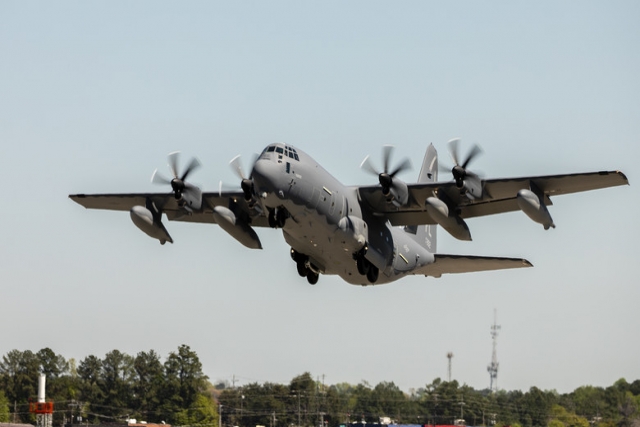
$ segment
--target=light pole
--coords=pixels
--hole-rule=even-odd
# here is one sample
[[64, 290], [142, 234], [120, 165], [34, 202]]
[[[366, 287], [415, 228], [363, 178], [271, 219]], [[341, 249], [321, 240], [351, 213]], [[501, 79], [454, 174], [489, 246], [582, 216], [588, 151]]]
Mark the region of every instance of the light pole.
[[300, 427], [301, 423], [300, 418], [300, 393], [298, 390], [298, 427]]
[[297, 394], [298, 404], [297, 415], [298, 413], [298, 422], [297, 427], [301, 427], [301, 418], [300, 414], [301, 410], [300, 395], [301, 394], [299, 390], [294, 390], [296, 391], [290, 391], [290, 394], [293, 395], [294, 393]]

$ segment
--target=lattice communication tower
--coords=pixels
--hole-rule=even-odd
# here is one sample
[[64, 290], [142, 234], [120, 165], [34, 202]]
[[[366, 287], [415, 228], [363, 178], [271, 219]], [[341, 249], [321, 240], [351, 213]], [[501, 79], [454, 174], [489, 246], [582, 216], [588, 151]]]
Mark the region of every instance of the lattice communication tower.
[[494, 309], [494, 322], [491, 328], [491, 334], [493, 342], [492, 360], [491, 361], [487, 368], [490, 376], [490, 390], [495, 393], [498, 389], [498, 385], [497, 380], [499, 364], [497, 360], [497, 338], [500, 327], [497, 323], [497, 311], [498, 310]]

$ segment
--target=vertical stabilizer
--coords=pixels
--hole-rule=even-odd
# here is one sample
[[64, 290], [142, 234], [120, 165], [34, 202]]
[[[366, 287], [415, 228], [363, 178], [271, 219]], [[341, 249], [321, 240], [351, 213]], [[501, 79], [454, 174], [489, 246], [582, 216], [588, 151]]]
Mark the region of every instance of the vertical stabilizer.
[[[417, 183], [428, 183], [437, 181], [438, 169], [437, 149], [431, 143], [427, 148], [418, 179]], [[415, 235], [414, 239], [421, 245], [433, 253], [435, 253], [437, 244], [436, 225], [418, 225], [420, 226], [407, 227], [406, 231], [411, 234]]]

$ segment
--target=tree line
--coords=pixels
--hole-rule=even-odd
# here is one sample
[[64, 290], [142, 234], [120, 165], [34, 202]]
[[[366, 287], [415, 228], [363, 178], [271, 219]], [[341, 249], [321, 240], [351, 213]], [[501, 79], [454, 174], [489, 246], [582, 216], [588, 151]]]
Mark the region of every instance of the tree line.
[[46, 375], [46, 396], [48, 401], [54, 401], [53, 426], [67, 424], [100, 424], [121, 422], [132, 418], [153, 422], [164, 422], [175, 425], [217, 425], [216, 405], [208, 388], [208, 377], [202, 373], [202, 366], [196, 353], [184, 345], [169, 354], [164, 363], [155, 351], [139, 352], [135, 357], [114, 349], [101, 359], [93, 355], [88, 356], [78, 363], [73, 359], [67, 360], [47, 347], [37, 352], [12, 350], [2, 357], [0, 364], [0, 422], [35, 422], [35, 416], [29, 413], [28, 401], [37, 399], [38, 378], [41, 372]]
[[252, 383], [235, 387], [223, 382], [212, 385], [202, 371], [202, 366], [195, 352], [183, 344], [163, 361], [154, 350], [131, 356], [114, 349], [101, 359], [92, 355], [77, 363], [74, 359], [67, 360], [47, 347], [37, 352], [12, 350], [0, 360], [0, 422], [16, 421], [34, 423], [35, 419], [28, 411], [28, 400], [36, 398], [38, 377], [41, 372], [47, 375], [47, 398], [55, 402], [54, 427], [70, 422], [88, 424], [122, 423], [128, 418], [182, 426], [218, 427], [220, 420], [223, 427], [337, 427], [341, 425], [393, 422], [398, 424], [449, 425], [460, 419], [467, 425], [477, 426], [548, 427], [640, 427], [640, 380], [629, 383], [622, 378], [607, 388], [584, 386], [565, 394], [533, 388], [527, 391], [502, 391], [476, 390], [467, 385], [437, 379], [421, 388], [406, 393], [392, 382], [382, 382], [374, 386], [364, 381], [356, 385], [345, 383], [327, 385], [307, 372], [295, 377], [288, 384]]
[[293, 379], [289, 385], [255, 383], [233, 388], [220, 384], [217, 388], [223, 388], [218, 398], [223, 416], [229, 425], [245, 427], [260, 425], [273, 427], [288, 426], [323, 426], [334, 427], [353, 424], [375, 424], [386, 418], [397, 424], [438, 425], [450, 425], [463, 418], [466, 425], [476, 426], [549, 427], [640, 427], [640, 380], [629, 383], [622, 378], [608, 388], [585, 386], [566, 394], [532, 388], [528, 391], [501, 391], [494, 393], [488, 390], [476, 390], [467, 385], [460, 385], [456, 380], [449, 382], [438, 379], [422, 388], [406, 393], [392, 382], [382, 382], [373, 387], [365, 381], [357, 385], [346, 384], [326, 385], [306, 373]]

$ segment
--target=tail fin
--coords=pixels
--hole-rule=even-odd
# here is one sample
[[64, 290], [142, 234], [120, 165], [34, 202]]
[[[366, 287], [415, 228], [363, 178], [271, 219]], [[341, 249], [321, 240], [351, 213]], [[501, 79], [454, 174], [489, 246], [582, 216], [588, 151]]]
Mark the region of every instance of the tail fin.
[[[436, 253], [437, 240], [436, 225], [420, 225], [418, 226], [406, 227], [406, 231], [413, 235], [414, 240], [427, 249], [432, 253]], [[437, 149], [431, 143], [427, 148], [418, 179], [417, 183], [428, 183], [437, 181], [438, 169]]]

